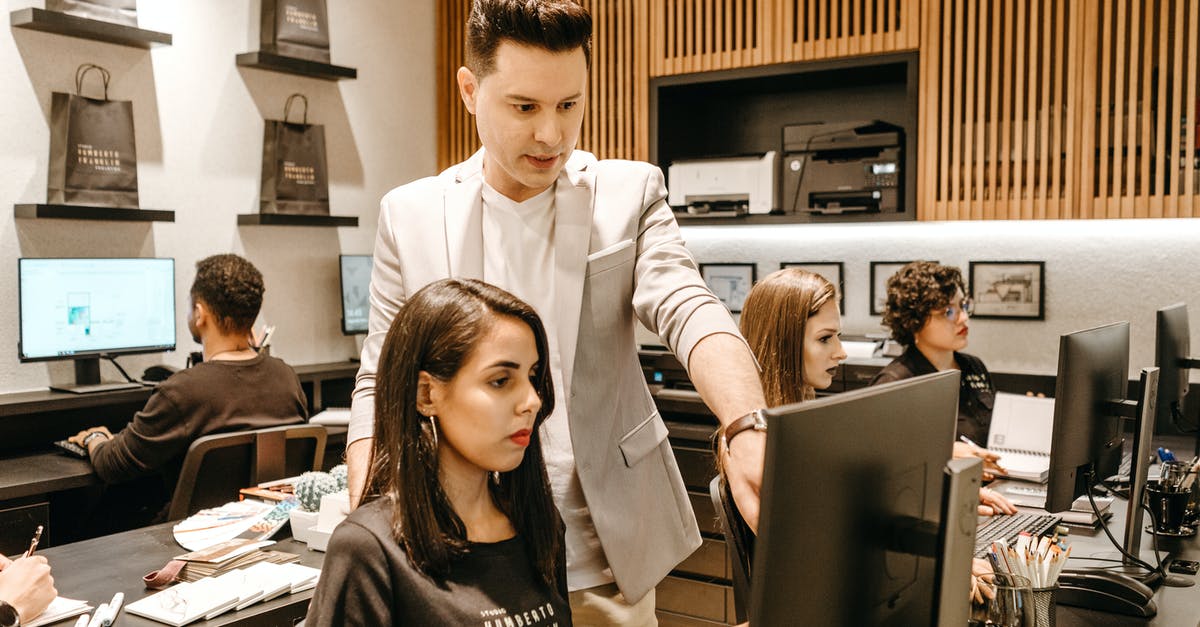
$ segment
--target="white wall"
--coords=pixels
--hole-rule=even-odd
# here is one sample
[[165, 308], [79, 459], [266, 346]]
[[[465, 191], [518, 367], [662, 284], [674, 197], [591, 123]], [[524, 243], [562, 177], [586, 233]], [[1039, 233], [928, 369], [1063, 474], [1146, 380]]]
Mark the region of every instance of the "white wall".
[[1193, 338], [1200, 333], [1200, 219], [1166, 220], [1030, 221], [716, 227], [685, 227], [682, 234], [698, 262], [757, 262], [758, 278], [778, 269], [781, 261], [844, 261], [846, 301], [843, 329], [846, 333], [881, 332], [880, 317], [868, 315], [869, 262], [924, 258], [960, 267], [966, 276], [969, 261], [1012, 260], [1046, 261], [1045, 321], [973, 319], [968, 351], [982, 358], [993, 371], [1054, 374], [1057, 368], [1058, 335], [1124, 319], [1131, 323], [1131, 373], [1135, 376], [1141, 366], [1154, 364], [1155, 309], [1175, 302], [1187, 302]]
[[[79, 256], [155, 256], [176, 258], [177, 352], [120, 359], [134, 374], [155, 361], [182, 366], [187, 352], [196, 348], [185, 328], [187, 294], [196, 261], [212, 253], [233, 252], [246, 256], [263, 271], [267, 289], [261, 320], [278, 325], [272, 352], [293, 364], [345, 360], [355, 353], [355, 340], [340, 335], [337, 254], [372, 252], [379, 199], [390, 188], [435, 172], [434, 3], [429, 0], [363, 0], [329, 3], [333, 63], [358, 69], [358, 80], [332, 82], [235, 66], [235, 54], [258, 49], [258, 2], [139, 0], [139, 26], [173, 34], [173, 45], [145, 50], [7, 27], [0, 36], [0, 254], [0, 392], [37, 388], [74, 378], [69, 362], [18, 363], [16, 259], [20, 257]], [[77, 65], [96, 62], [112, 72], [110, 98], [134, 101], [141, 207], [175, 210], [175, 223], [124, 223], [51, 220], [14, 220], [11, 205], [46, 201], [50, 93], [71, 91]], [[326, 125], [332, 214], [358, 216], [359, 228], [237, 227], [235, 215], [257, 211], [264, 118], [280, 119], [286, 95], [298, 91], [309, 96], [309, 122]], [[43, 5], [42, 0], [12, 0], [7, 10]], [[118, 378], [109, 365], [103, 365], [104, 378]]]

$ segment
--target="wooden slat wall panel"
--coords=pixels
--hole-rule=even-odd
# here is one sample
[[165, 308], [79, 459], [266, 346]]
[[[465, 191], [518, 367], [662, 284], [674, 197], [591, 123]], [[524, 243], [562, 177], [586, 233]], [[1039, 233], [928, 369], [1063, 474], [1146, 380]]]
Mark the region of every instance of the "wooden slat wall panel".
[[651, 76], [660, 76], [789, 62], [826, 59], [916, 49], [920, 41], [921, 0], [649, 0], [654, 27], [650, 32]]
[[[589, 77], [589, 97], [578, 148], [592, 152], [601, 158], [648, 159], [648, 146], [649, 32], [663, 33], [662, 15], [653, 17], [645, 0], [583, 0], [582, 4], [591, 12], [593, 19], [592, 67]], [[474, 120], [462, 104], [453, 72], [464, 63], [464, 24], [470, 8], [470, 0], [446, 0], [438, 3], [437, 15], [438, 33], [437, 71], [438, 89], [438, 164], [443, 168], [468, 158], [479, 146]], [[688, 0], [689, 11], [703, 10], [705, 4], [712, 6], [719, 0]]]
[[1071, 186], [1065, 181], [1073, 167], [1071, 144], [1073, 136], [1066, 110], [1073, 93], [1069, 88], [1072, 65], [1079, 53], [1071, 23], [1078, 11], [1076, 4], [1049, 0], [926, 0], [921, 50], [921, 100], [922, 140], [919, 159], [918, 218], [928, 220], [963, 219], [1023, 219], [1068, 217], [1072, 206]]
[[1082, 25], [1096, 45], [1085, 50], [1088, 57], [1082, 79], [1083, 99], [1080, 115], [1084, 117], [1080, 156], [1083, 169], [1079, 196], [1082, 218], [1200, 217], [1195, 167], [1200, 145], [1194, 131], [1197, 114], [1197, 85], [1200, 80], [1196, 65], [1200, 50], [1197, 19], [1200, 14], [1200, 0], [1096, 0]]

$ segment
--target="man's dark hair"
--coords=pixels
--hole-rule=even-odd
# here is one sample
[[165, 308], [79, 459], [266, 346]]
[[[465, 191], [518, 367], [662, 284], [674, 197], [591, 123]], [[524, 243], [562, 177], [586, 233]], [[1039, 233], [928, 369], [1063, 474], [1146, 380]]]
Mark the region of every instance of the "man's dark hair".
[[226, 333], [250, 332], [263, 302], [264, 284], [262, 276], [256, 267], [247, 260], [235, 254], [219, 254], [203, 259], [196, 264], [196, 274], [190, 292], [192, 300], [203, 302], [213, 314], [219, 328]]
[[417, 569], [437, 579], [449, 577], [453, 562], [468, 551], [467, 530], [440, 484], [437, 445], [432, 420], [418, 413], [417, 404], [420, 372], [424, 372], [441, 381], [451, 381], [482, 338], [486, 337], [497, 318], [504, 317], [527, 324], [533, 335], [539, 358], [531, 381], [541, 402], [522, 461], [515, 469], [500, 474], [487, 484], [494, 502], [509, 519], [526, 546], [530, 562], [548, 588], [556, 589], [562, 548], [558, 532], [561, 524], [551, 494], [540, 443], [540, 426], [553, 411], [555, 401], [545, 329], [533, 308], [511, 294], [482, 281], [443, 279], [421, 288], [398, 310], [381, 348], [377, 378], [373, 448], [364, 502], [387, 498], [392, 515], [392, 534]]
[[904, 266], [887, 280], [887, 298], [882, 323], [891, 329], [892, 338], [904, 346], [912, 346], [915, 336], [924, 326], [930, 315], [937, 310], [946, 308], [959, 290], [967, 291], [959, 268], [928, 261], [914, 261]]
[[586, 62], [590, 68], [592, 20], [589, 12], [574, 0], [474, 0], [467, 22], [466, 45], [466, 65], [479, 80], [494, 71], [496, 51], [502, 41], [507, 40], [517, 44], [541, 48], [553, 52], [568, 52], [582, 47]]

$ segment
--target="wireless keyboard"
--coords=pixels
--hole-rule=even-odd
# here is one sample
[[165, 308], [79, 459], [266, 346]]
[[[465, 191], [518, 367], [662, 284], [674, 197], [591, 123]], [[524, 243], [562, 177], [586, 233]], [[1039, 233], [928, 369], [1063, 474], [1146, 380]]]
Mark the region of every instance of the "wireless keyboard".
[[1018, 536], [1022, 532], [1027, 532], [1036, 537], [1046, 535], [1054, 530], [1061, 521], [1061, 517], [1053, 515], [1046, 515], [1027, 513], [1018, 513], [1011, 515], [999, 515], [988, 518], [977, 527], [975, 546], [975, 557], [982, 558], [989, 550], [993, 542], [1003, 539], [1010, 546], [1014, 546]]
[[61, 450], [75, 457], [86, 459], [89, 455], [88, 451], [82, 447], [66, 440], [62, 440], [52, 443]]

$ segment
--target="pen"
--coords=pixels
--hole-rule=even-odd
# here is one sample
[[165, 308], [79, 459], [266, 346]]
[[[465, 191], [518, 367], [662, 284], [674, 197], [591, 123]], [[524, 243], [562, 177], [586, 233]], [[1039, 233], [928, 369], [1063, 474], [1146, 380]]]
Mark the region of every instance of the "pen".
[[108, 610], [108, 605], [105, 603], [101, 603], [94, 612], [90, 621], [88, 622], [87, 627], [101, 627], [104, 618]]
[[101, 623], [102, 627], [107, 627], [115, 621], [116, 617], [120, 610], [123, 603], [124, 596], [122, 592], [116, 592], [108, 605], [108, 609]]
[[75, 623], [74, 627], [86, 627], [88, 623], [90, 618], [86, 612], [81, 614]]
[[40, 540], [43, 529], [43, 525], [38, 525], [36, 529], [28, 550], [24, 553], [23, 557], [28, 557], [32, 556]]
[[964, 435], [960, 435], [959, 440], [973, 447], [978, 448], [983, 448]]

